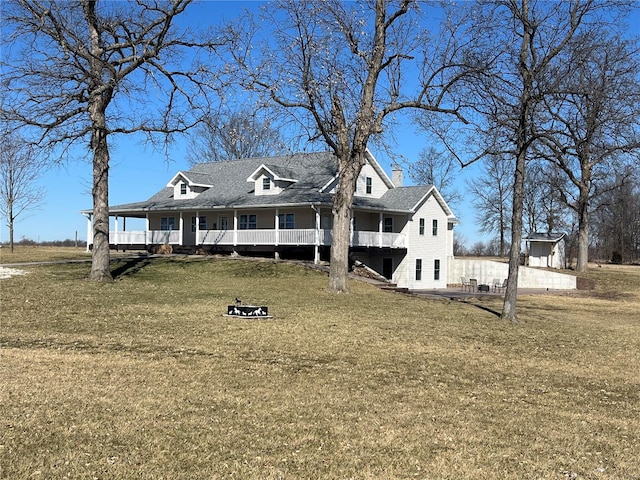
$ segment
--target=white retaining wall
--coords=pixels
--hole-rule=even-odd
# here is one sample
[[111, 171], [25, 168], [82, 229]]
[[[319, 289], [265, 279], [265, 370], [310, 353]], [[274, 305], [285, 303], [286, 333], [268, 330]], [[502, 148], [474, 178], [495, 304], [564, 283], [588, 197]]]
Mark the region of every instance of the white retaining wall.
[[[494, 278], [498, 278], [502, 281], [507, 278], [508, 272], [508, 264], [500, 262], [488, 260], [470, 259], [450, 258], [447, 279], [447, 284], [460, 284], [461, 277], [478, 279], [478, 284], [487, 284], [491, 285]], [[574, 289], [577, 289], [576, 276], [545, 270], [521, 266], [520, 265], [518, 275], [518, 288]]]

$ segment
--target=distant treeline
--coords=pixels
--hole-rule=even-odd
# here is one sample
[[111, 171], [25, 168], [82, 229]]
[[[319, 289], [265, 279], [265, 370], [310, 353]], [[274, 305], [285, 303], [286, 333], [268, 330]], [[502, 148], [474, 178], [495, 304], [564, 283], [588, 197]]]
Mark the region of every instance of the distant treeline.
[[[67, 239], [63, 240], [43, 241], [37, 241], [27, 238], [22, 238], [22, 239], [14, 243], [14, 245], [19, 246], [42, 246], [65, 247], [86, 247], [86, 241], [82, 240]], [[1, 245], [8, 246], [10, 242], [2, 242]]]

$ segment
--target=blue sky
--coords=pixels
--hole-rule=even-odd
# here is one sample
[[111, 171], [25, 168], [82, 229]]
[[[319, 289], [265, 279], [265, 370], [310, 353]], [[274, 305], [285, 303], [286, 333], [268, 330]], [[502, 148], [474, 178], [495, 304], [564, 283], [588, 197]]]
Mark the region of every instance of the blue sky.
[[[92, 208], [91, 187], [92, 168], [89, 155], [84, 152], [78, 152], [77, 158], [62, 165], [53, 166], [43, 174], [39, 182], [46, 192], [40, 208], [24, 213], [15, 224], [15, 241], [25, 237], [35, 241], [48, 241], [78, 238], [85, 241], [87, 237], [87, 220], [81, 215], [80, 210]], [[168, 162], [164, 153], [144, 144], [142, 136], [128, 135], [111, 136], [110, 204], [114, 205], [147, 199], [166, 185], [176, 172], [188, 168], [186, 157], [187, 141], [183, 140], [176, 142], [170, 149]], [[222, 15], [231, 18], [245, 8], [256, 8], [260, 2], [239, 1], [202, 2], [186, 13], [188, 22], [193, 22], [194, 26], [205, 27], [209, 18], [218, 18]], [[392, 152], [411, 162], [417, 160], [420, 152], [432, 145], [425, 136], [410, 124], [397, 124], [395, 132], [397, 143]], [[487, 239], [478, 230], [474, 221], [474, 213], [470, 200], [451, 206], [461, 223], [455, 229], [469, 248], [475, 241]], [[459, 191], [464, 195], [465, 181], [478, 174], [478, 165], [461, 171], [456, 182]], [[372, 152], [390, 176], [391, 159], [382, 152], [372, 147]], [[0, 227], [0, 242], [8, 242], [8, 229], [4, 218]], [[410, 183], [405, 169], [405, 184]], [[640, 21], [636, 11], [637, 25]]]

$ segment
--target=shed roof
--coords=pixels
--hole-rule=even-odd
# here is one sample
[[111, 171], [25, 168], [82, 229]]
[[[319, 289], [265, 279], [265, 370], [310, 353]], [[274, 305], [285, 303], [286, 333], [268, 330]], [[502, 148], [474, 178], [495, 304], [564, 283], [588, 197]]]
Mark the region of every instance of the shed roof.
[[524, 239], [525, 241], [542, 242], [556, 243], [563, 239], [567, 235], [564, 233], [559, 233], [555, 234], [551, 233], [533, 233], [528, 235], [528, 237]]

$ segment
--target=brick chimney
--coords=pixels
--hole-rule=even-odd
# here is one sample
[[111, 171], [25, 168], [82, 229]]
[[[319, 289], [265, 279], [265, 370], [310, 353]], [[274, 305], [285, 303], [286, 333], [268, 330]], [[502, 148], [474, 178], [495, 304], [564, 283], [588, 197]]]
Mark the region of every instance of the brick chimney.
[[392, 183], [393, 183], [395, 187], [402, 187], [403, 185], [403, 171], [400, 165], [396, 164], [392, 166]]

